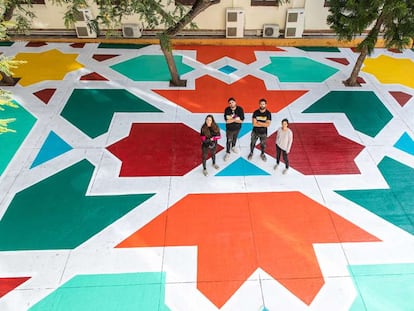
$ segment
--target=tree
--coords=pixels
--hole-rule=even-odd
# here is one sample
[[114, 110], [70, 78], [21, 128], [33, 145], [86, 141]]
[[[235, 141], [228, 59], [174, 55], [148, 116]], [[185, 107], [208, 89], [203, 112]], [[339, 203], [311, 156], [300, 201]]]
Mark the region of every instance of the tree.
[[[14, 28], [18, 32], [23, 32], [29, 29], [31, 19], [35, 17], [34, 13], [30, 10], [32, 6], [31, 0], [0, 0], [0, 41], [7, 40], [8, 38], [7, 32], [9, 28]], [[24, 62], [25, 61], [17, 61], [13, 60], [13, 57], [6, 57], [0, 56], [0, 85], [14, 86], [18, 79], [12, 77], [12, 73], [11, 69]], [[15, 17], [15, 21], [11, 22], [12, 17]]]
[[380, 36], [384, 39], [384, 43], [387, 48], [392, 48], [402, 49], [408, 47], [414, 36], [414, 0], [368, 0], [364, 1], [346, 0], [331, 0], [327, 22], [335, 32], [339, 40], [346, 41], [350, 41], [357, 36], [361, 35], [369, 28], [368, 32], [361, 42], [357, 45], [356, 49], [360, 53], [349, 78], [343, 82], [348, 86], [359, 86], [357, 79], [364, 61], [367, 56], [371, 55]]
[[[195, 0], [191, 6], [183, 6], [178, 1], [170, 0], [94, 0], [100, 10], [96, 20], [108, 29], [113, 29], [121, 24], [122, 18], [126, 16], [136, 15], [142, 21], [143, 21], [148, 29], [154, 29], [159, 26], [163, 26], [163, 29], [158, 35], [160, 42], [160, 46], [165, 57], [171, 77], [170, 85], [175, 86], [185, 86], [187, 81], [181, 80], [173, 57], [171, 39], [186, 27], [195, 28], [194, 18], [211, 6], [221, 2], [218, 0]], [[87, 6], [87, 0], [54, 0], [56, 3], [69, 5], [64, 17], [67, 28], [73, 24], [80, 8]], [[278, 0], [278, 4], [286, 3], [290, 0]]]

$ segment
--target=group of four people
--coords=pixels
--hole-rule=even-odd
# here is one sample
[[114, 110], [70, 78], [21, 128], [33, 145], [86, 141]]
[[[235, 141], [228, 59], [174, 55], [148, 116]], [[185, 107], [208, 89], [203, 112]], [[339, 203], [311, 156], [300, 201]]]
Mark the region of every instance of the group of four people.
[[[268, 134], [267, 128], [270, 126], [272, 117], [271, 113], [267, 108], [267, 103], [266, 99], [259, 99], [259, 108], [253, 112], [252, 119], [253, 128], [251, 133], [250, 152], [247, 158], [251, 160], [253, 156], [254, 149], [258, 140], [260, 140], [260, 148], [261, 152], [260, 156], [263, 161], [267, 160], [265, 153], [266, 145]], [[224, 111], [224, 119], [226, 123], [226, 153], [223, 160], [226, 161], [230, 158], [230, 152], [238, 153], [236, 146], [237, 139], [243, 122], [245, 118], [243, 108], [237, 105], [236, 100], [232, 97], [228, 99], [228, 106]], [[221, 137], [219, 128], [212, 115], [207, 115], [200, 132], [201, 141], [203, 173], [206, 177], [208, 174], [206, 163], [209, 153], [212, 159], [212, 164], [215, 169], [220, 169], [216, 162], [216, 154], [217, 142]], [[282, 154], [285, 165], [284, 174], [288, 171], [289, 167], [288, 153], [290, 152], [293, 140], [293, 134], [289, 127], [288, 119], [282, 119], [281, 126], [277, 131], [276, 140], [276, 162], [274, 169], [276, 170], [279, 164]]]

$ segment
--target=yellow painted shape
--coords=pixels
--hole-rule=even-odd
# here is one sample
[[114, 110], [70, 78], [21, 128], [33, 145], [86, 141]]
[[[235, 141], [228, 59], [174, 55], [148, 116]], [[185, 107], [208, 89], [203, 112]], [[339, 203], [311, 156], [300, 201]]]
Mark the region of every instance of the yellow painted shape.
[[15, 60], [23, 60], [28, 62], [20, 65], [15, 69], [13, 69], [14, 77], [20, 77], [19, 85], [26, 86], [47, 80], [63, 80], [66, 74], [84, 67], [82, 64], [77, 62], [76, 59], [79, 54], [65, 54], [55, 49], [43, 52], [31, 53], [19, 53], [15, 56]]
[[394, 58], [386, 55], [382, 55], [376, 58], [367, 58], [364, 62], [364, 66], [362, 71], [373, 74], [381, 83], [388, 84], [399, 84], [414, 88], [414, 63], [411, 59], [403, 58]]

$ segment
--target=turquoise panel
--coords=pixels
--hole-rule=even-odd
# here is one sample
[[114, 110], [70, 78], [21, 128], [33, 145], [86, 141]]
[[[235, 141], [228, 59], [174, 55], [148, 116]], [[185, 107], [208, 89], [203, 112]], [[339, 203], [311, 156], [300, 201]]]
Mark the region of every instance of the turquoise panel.
[[242, 158], [239, 158], [229, 165], [224, 169], [214, 176], [257, 176], [270, 175], [270, 174], [256, 166], [250, 162]]
[[170, 310], [165, 304], [165, 273], [136, 273], [114, 274], [88, 275], [79, 275], [74, 277], [28, 310], [33, 311], [40, 311], [51, 310], [55, 311], [84, 310], [111, 311], [115, 310], [124, 311], [165, 311]]
[[394, 146], [395, 147], [403, 151], [412, 155], [414, 155], [414, 140], [405, 132], [396, 143]]
[[323, 82], [338, 71], [338, 69], [325, 65], [305, 57], [270, 57], [271, 63], [261, 68], [262, 70], [278, 77], [280, 82]]
[[414, 189], [414, 169], [398, 162], [390, 158], [385, 157], [378, 166], [389, 186], [389, 189], [353, 190], [349, 190], [337, 191], [337, 193], [363, 207], [402, 229], [414, 235], [414, 202], [412, 194], [412, 189]]
[[373, 91], [331, 91], [302, 112], [307, 113], [344, 113], [350, 121], [354, 128], [363, 133], [374, 138], [379, 133], [392, 118], [392, 115], [376, 95]]
[[414, 264], [390, 264], [386, 265], [364, 265], [350, 266], [349, 269], [352, 275], [358, 294], [356, 299], [349, 311], [369, 311], [373, 310], [396, 311], [408, 311], [413, 310], [414, 304]]
[[[163, 55], [143, 55], [111, 66], [111, 68], [129, 78], [134, 81], [170, 81], [171, 77], [168, 68], [167, 63]], [[189, 72], [193, 70], [193, 68], [187, 65], [182, 62], [183, 56], [174, 56], [175, 64], [176, 64], [179, 75], [182, 75]]]
[[74, 148], [71, 147], [71, 146], [58, 136], [55, 132], [51, 131], [47, 137], [46, 140], [40, 150], [32, 164], [30, 168], [35, 167], [56, 157]]
[[0, 144], [1, 148], [0, 157], [0, 176], [8, 165], [14, 156], [17, 151], [20, 147], [34, 125], [36, 120], [25, 108], [19, 105], [18, 109], [7, 106], [2, 106], [5, 111], [1, 111], [0, 118], [3, 119], [15, 118], [16, 120], [13, 122], [8, 124], [8, 128], [16, 131], [15, 133], [11, 132], [0, 134]]
[[[240, 131], [238, 136], [241, 137], [245, 135], [246, 134], [251, 132], [253, 127], [252, 124], [253, 123], [243, 123]], [[217, 123], [219, 126], [223, 131], [226, 131], [226, 124], [224, 123]]]

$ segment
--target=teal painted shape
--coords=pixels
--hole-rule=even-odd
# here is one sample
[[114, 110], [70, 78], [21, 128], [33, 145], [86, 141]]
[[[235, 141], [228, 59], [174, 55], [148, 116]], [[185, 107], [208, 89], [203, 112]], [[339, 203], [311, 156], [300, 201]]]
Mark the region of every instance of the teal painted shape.
[[41, 148], [30, 168], [35, 167], [56, 157], [72, 149], [74, 149], [54, 132], [52, 130], [47, 137], [45, 142]]
[[220, 71], [226, 74], [230, 74], [237, 70], [237, 68], [235, 68], [229, 65], [227, 65], [225, 66], [220, 68], [219, 71]]
[[100, 43], [98, 46], [98, 48], [117, 49], [140, 49], [149, 46], [149, 44], [131, 44], [113, 43]]
[[414, 155], [414, 140], [405, 132], [396, 143], [394, 146], [395, 147], [403, 151], [412, 155]]
[[[241, 137], [248, 133], [252, 131], [252, 123], [243, 123], [240, 131], [238, 137]], [[224, 123], [217, 123], [219, 126], [221, 130], [226, 131], [226, 124]]]
[[309, 46], [297, 46], [299, 47], [295, 47], [304, 51], [315, 52], [340, 52], [340, 51], [337, 47], [333, 47]]
[[[163, 55], [144, 55], [110, 66], [114, 70], [134, 81], [170, 81], [171, 78], [165, 58]], [[193, 68], [187, 65], [182, 62], [182, 56], [174, 56], [175, 63], [177, 67], [177, 70], [180, 76], [193, 70]]]
[[414, 201], [412, 196], [412, 192], [414, 188], [414, 169], [404, 165], [390, 158], [386, 157], [379, 163], [378, 167], [389, 186], [389, 189], [355, 190], [336, 191], [337, 193], [351, 201], [352, 201], [400, 228], [414, 235]]
[[246, 160], [242, 158], [239, 158], [229, 165], [224, 169], [214, 176], [257, 176], [270, 175], [270, 174], [263, 170]]
[[307, 113], [344, 113], [350, 121], [355, 129], [371, 137], [375, 137], [393, 117], [384, 105], [372, 91], [331, 91], [302, 112]]
[[349, 269], [358, 293], [357, 297], [349, 311], [383, 310], [386, 311], [390, 310], [395, 311], [409, 311], [413, 310], [414, 302], [414, 264], [390, 264], [386, 265], [362, 265], [350, 266]]
[[10, 41], [0, 41], [0, 46], [10, 46], [14, 44], [14, 42]]
[[61, 114], [62, 116], [90, 137], [94, 138], [107, 132], [109, 128], [114, 112], [162, 112], [162, 111], [124, 89], [74, 89]]
[[0, 135], [0, 144], [1, 148], [0, 157], [0, 175], [2, 174], [20, 147], [35, 124], [36, 120], [26, 109], [15, 102], [13, 103], [19, 106], [18, 108], [14, 108], [7, 106], [2, 106], [4, 109], [4, 111], [0, 111], [0, 119], [6, 119], [13, 118], [17, 119], [13, 122], [8, 124], [8, 128], [16, 131], [15, 133], [11, 132], [7, 132]]
[[23, 190], [15, 195], [6, 212], [0, 222], [0, 251], [62, 249], [72, 249], [78, 246], [129, 212], [152, 196], [153, 194], [119, 195], [86, 195], [87, 190], [95, 167], [85, 159], [30, 187]]
[[323, 82], [339, 70], [305, 57], [270, 57], [271, 63], [261, 68], [262, 70], [278, 77], [280, 82]]
[[170, 310], [165, 304], [165, 273], [147, 272], [149, 273], [100, 274], [102, 275], [78, 275], [74, 277], [33, 306], [28, 310], [33, 311], [40, 311], [51, 310], [55, 311], [86, 310], [113, 311], [113, 310], [132, 311], [142, 310], [149, 311], [166, 311]]

